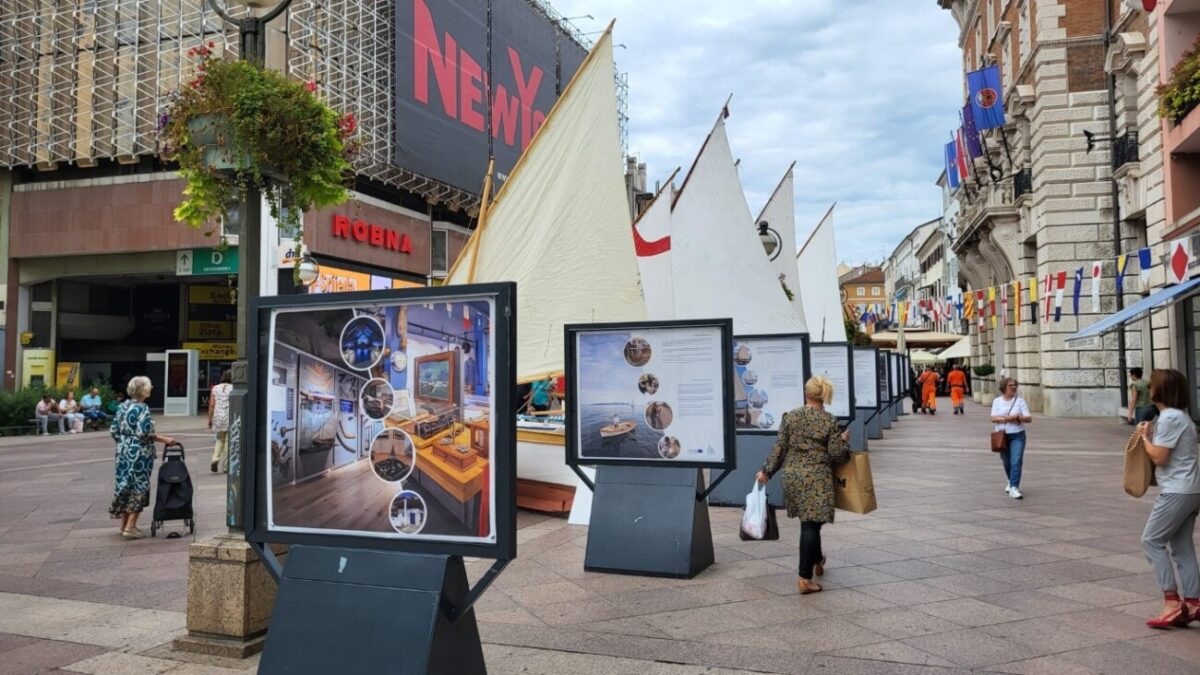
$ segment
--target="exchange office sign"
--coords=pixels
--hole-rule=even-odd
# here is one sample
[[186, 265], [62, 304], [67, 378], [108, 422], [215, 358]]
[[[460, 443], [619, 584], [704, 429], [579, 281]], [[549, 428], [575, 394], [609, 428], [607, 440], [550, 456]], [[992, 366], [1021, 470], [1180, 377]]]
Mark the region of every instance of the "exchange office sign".
[[512, 168], [587, 53], [544, 14], [523, 0], [396, 0], [396, 74], [397, 80], [396, 163], [404, 168], [473, 192], [480, 190], [490, 154], [496, 157], [496, 170], [504, 177]]

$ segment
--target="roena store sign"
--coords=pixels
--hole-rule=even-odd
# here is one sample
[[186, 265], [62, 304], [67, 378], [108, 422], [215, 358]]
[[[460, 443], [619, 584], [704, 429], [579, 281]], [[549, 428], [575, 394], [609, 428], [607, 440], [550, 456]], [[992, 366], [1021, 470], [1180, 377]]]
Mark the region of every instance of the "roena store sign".
[[480, 189], [489, 156], [494, 154], [501, 176], [510, 170], [545, 119], [561, 91], [587, 55], [582, 48], [527, 0], [396, 0], [396, 76], [397, 80], [396, 163], [407, 169], [474, 192]]
[[408, 234], [359, 219], [352, 219], [346, 215], [334, 214], [332, 218], [332, 236], [355, 241], [373, 247], [396, 252], [406, 255], [412, 255], [413, 251], [412, 239]]
[[351, 262], [378, 268], [380, 274], [391, 276], [400, 273], [422, 278], [429, 276], [431, 269], [431, 221], [427, 215], [383, 204], [362, 196], [356, 196], [349, 206], [341, 206], [304, 213], [304, 240], [308, 248], [324, 265], [326, 260]]

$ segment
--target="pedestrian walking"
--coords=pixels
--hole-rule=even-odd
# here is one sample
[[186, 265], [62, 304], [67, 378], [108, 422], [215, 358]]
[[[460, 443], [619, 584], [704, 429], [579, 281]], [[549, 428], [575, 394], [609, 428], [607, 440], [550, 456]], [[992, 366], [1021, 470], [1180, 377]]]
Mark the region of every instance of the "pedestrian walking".
[[947, 376], [947, 382], [952, 402], [953, 412], [954, 415], [965, 414], [964, 401], [965, 396], [970, 393], [967, 389], [967, 379], [965, 374], [962, 369], [961, 365], [955, 364], [952, 370]]
[[801, 595], [821, 591], [821, 586], [813, 581], [814, 576], [822, 576], [825, 562], [821, 542], [822, 524], [833, 523], [835, 508], [832, 464], [846, 462], [849, 457], [848, 432], [839, 430], [837, 418], [824, 410], [824, 404], [833, 398], [833, 384], [823, 376], [814, 376], [805, 385], [806, 405], [785, 413], [781, 421], [779, 435], [771, 453], [757, 475], [758, 482], [766, 484], [776, 472], [783, 470], [782, 482], [788, 517], [801, 519], [798, 586]]
[[208, 409], [208, 428], [215, 433], [215, 442], [211, 460], [211, 472], [218, 472], [227, 473], [228, 467], [228, 444], [230, 397], [232, 389], [230, 370], [224, 370], [220, 377], [219, 383], [212, 387]]
[[1136, 367], [1129, 369], [1130, 380], [1129, 389], [1129, 407], [1127, 415], [1128, 424], [1132, 425], [1138, 423], [1152, 420], [1157, 415], [1158, 409], [1151, 400], [1150, 395], [1149, 381], [1143, 378], [1143, 368]]
[[931, 414], [936, 414], [937, 402], [937, 386], [940, 378], [936, 371], [931, 367], [927, 366], [924, 372], [917, 381], [921, 388], [922, 410]]
[[1014, 378], [1004, 377], [1000, 381], [1000, 388], [1002, 395], [993, 401], [991, 413], [991, 420], [995, 425], [994, 431], [1003, 431], [1006, 436], [1006, 446], [1000, 453], [1007, 480], [1005, 493], [1014, 499], [1022, 499], [1024, 495], [1018, 490], [1022, 474], [1024, 452], [1026, 447], [1026, 438], [1025, 425], [1032, 421], [1031, 413], [1025, 400], [1017, 395], [1018, 385]]
[[136, 525], [141, 512], [149, 505], [150, 481], [156, 450], [155, 441], [167, 444], [175, 442], [173, 438], [157, 434], [150, 410], [144, 401], [149, 397], [152, 387], [150, 378], [138, 375], [130, 380], [127, 390], [130, 398], [118, 408], [109, 431], [116, 443], [114, 496], [108, 512], [112, 517], [121, 520], [120, 536], [130, 539], [142, 538], [143, 533]]
[[1184, 627], [1193, 621], [1200, 621], [1200, 574], [1193, 539], [1195, 524], [1200, 505], [1200, 468], [1198, 464], [1196, 427], [1189, 414], [1190, 406], [1189, 386], [1185, 376], [1177, 370], [1155, 369], [1150, 378], [1150, 398], [1160, 413], [1152, 426], [1149, 422], [1139, 422], [1139, 429], [1145, 441], [1146, 451], [1155, 466], [1155, 476], [1161, 491], [1143, 531], [1142, 546], [1164, 594], [1164, 611], [1158, 616], [1148, 620], [1147, 625], [1152, 628]]

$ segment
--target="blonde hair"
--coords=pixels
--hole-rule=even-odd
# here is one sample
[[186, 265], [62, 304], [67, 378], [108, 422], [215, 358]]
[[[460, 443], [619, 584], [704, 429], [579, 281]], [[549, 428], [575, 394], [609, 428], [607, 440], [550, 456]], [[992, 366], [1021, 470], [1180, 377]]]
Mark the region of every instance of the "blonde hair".
[[808, 399], [824, 403], [830, 403], [834, 394], [833, 384], [829, 379], [822, 375], [818, 375], [809, 379], [805, 385], [805, 394]]
[[141, 401], [148, 397], [152, 386], [150, 378], [146, 376], [136, 376], [130, 380], [127, 386], [127, 392], [129, 397], [137, 401]]

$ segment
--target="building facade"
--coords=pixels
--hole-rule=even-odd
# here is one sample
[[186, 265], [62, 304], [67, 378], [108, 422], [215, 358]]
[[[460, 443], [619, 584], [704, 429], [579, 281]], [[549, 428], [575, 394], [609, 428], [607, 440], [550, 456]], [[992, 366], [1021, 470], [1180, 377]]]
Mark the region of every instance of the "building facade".
[[[844, 274], [839, 275], [839, 286], [846, 316], [858, 322], [868, 311], [879, 312], [877, 308], [888, 304], [885, 291], [884, 274], [881, 267], [865, 265], [847, 270]], [[866, 329], [868, 333], [873, 333], [875, 329], [874, 322], [868, 322]]]
[[[1115, 257], [1145, 241], [1145, 226], [1137, 214], [1114, 212], [1113, 183], [1117, 145], [1104, 141], [1089, 150], [1087, 136], [1125, 138], [1137, 125], [1135, 112], [1112, 124], [1106, 59], [1116, 26], [1125, 23], [1133, 34], [1139, 15], [1117, 0], [939, 0], [939, 5], [951, 11], [959, 26], [964, 73], [995, 64], [1001, 71], [1008, 126], [983, 132], [985, 151], [956, 195], [961, 206], [953, 236], [963, 286], [978, 289], [998, 288], [1022, 281], [1023, 320], [1017, 326], [1011, 317], [996, 328], [971, 326], [973, 363], [991, 363], [999, 373], [1017, 377], [1032, 408], [1056, 416], [1113, 415], [1119, 410], [1126, 367], [1142, 364], [1143, 335], [1135, 328], [1105, 337], [1103, 344], [1086, 350], [1068, 347], [1063, 339], [1117, 308], [1113, 270]], [[1030, 279], [1037, 283], [1042, 298], [1045, 276], [1091, 269], [1094, 261], [1109, 261], [1099, 313], [1064, 311], [1060, 321], [1047, 321], [1026, 302]], [[1135, 45], [1126, 58], [1138, 74], [1145, 60]], [[993, 394], [986, 384], [976, 389], [984, 399]]]
[[[931, 234], [940, 228], [940, 219], [935, 219], [917, 226], [900, 242], [882, 266], [884, 276], [885, 293], [889, 303], [904, 303], [909, 307], [906, 326], [920, 326], [922, 321], [919, 312], [915, 311], [913, 303], [921, 299], [920, 292], [925, 275], [921, 262], [920, 250], [922, 245]], [[898, 322], [901, 317], [895, 315], [894, 320]]]

